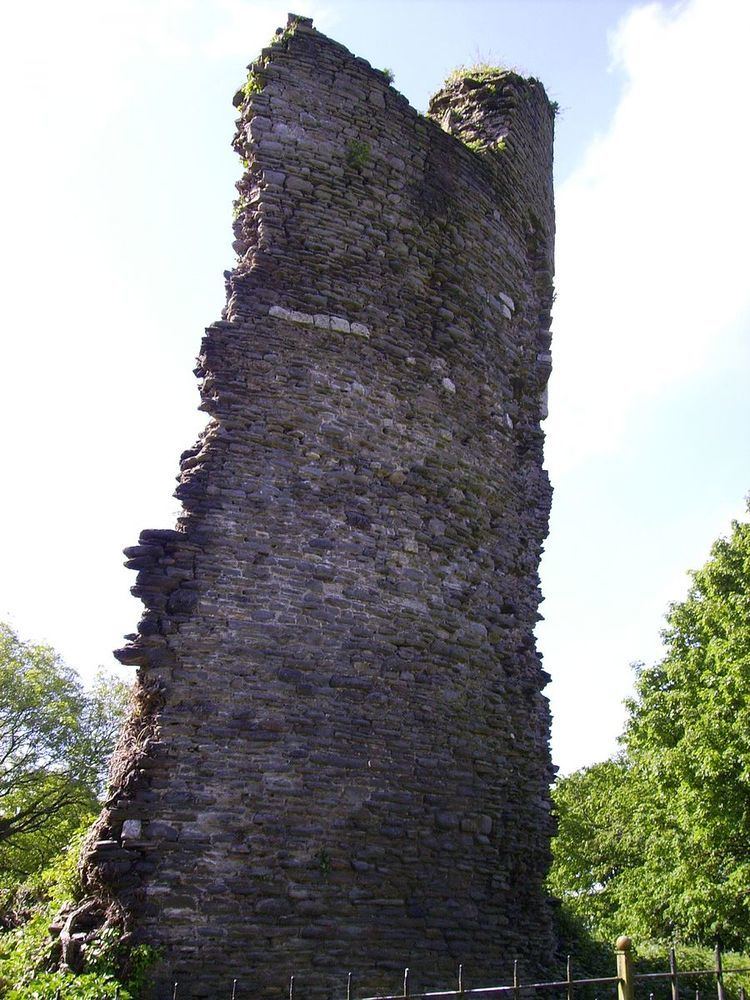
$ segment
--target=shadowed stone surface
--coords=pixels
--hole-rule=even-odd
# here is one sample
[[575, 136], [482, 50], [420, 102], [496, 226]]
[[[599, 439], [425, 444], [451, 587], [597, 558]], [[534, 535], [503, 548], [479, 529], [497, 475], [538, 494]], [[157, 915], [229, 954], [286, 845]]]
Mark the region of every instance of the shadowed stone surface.
[[138, 702], [113, 761], [111, 797], [89, 840], [84, 876], [91, 890], [113, 901], [135, 938], [163, 946], [156, 993], [163, 997], [177, 978], [181, 997], [229, 996], [232, 977], [240, 978], [240, 996], [280, 997], [293, 971], [300, 996], [341, 995], [350, 968], [358, 994], [398, 986], [400, 969], [411, 965], [413, 989], [449, 985], [462, 961], [473, 986], [508, 976], [515, 954], [528, 973], [542, 965], [551, 945], [551, 918], [541, 885], [549, 862], [549, 714], [533, 634], [539, 600], [537, 568], [548, 519], [550, 488], [542, 464], [544, 393], [550, 368], [549, 315], [552, 293], [552, 111], [540, 83], [508, 73], [450, 82], [422, 117], [371, 67], [297, 17], [254, 66], [240, 108], [235, 147], [244, 161], [235, 226], [238, 266], [228, 274], [225, 317], [207, 329], [196, 370], [209, 423], [197, 445], [182, 455], [178, 530], [145, 530], [127, 555], [146, 612], [120, 660], [139, 665]]

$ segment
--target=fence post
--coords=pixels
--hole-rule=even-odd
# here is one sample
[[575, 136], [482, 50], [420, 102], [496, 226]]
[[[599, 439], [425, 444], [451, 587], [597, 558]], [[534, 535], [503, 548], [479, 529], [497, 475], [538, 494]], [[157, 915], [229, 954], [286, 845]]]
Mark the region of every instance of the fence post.
[[679, 1000], [679, 992], [676, 956], [675, 948], [671, 946], [669, 954], [670, 970], [671, 994], [671, 1000]]
[[618, 982], [618, 1000], [634, 1000], [634, 974], [630, 951], [632, 942], [630, 938], [624, 935], [617, 938], [615, 946]]
[[723, 971], [722, 954], [720, 942], [717, 941], [715, 952], [716, 978], [717, 984], [717, 994], [718, 1000], [725, 1000], [723, 977]]

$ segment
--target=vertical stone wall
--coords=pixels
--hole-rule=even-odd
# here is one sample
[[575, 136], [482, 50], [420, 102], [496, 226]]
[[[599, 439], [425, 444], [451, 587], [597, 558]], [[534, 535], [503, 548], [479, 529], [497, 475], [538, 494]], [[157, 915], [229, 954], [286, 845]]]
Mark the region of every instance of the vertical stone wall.
[[551, 943], [550, 911], [541, 886], [549, 859], [549, 715], [533, 633], [540, 597], [537, 570], [548, 518], [550, 488], [542, 464], [544, 393], [548, 375], [553, 225], [551, 170], [553, 113], [540, 83], [509, 73], [454, 80], [432, 100], [428, 117], [419, 116], [379, 71], [294, 17], [253, 67], [238, 104], [236, 147], [244, 162], [235, 227], [238, 264], [228, 275], [226, 316], [205, 331], [197, 369], [208, 426], [197, 446], [183, 454], [177, 495], [185, 507], [176, 530], [148, 530], [127, 553], [146, 612], [119, 659], [139, 665], [138, 704], [115, 757], [111, 797], [91, 837], [84, 870], [90, 888], [110, 899], [136, 938], [163, 946], [157, 994], [178, 978], [184, 998], [221, 996], [235, 976], [253, 996], [279, 997], [291, 972], [305, 996], [340, 994], [348, 968], [359, 971], [358, 989], [396, 988], [398, 969], [411, 965], [415, 988], [446, 985], [462, 961], [474, 985], [506, 975], [516, 954], [530, 971], [543, 963]]

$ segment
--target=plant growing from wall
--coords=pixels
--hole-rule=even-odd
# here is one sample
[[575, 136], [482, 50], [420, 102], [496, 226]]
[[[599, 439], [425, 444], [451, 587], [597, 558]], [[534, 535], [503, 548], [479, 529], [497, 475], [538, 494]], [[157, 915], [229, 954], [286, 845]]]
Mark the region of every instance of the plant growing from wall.
[[262, 90], [262, 85], [258, 74], [252, 70], [248, 72], [248, 76], [242, 88], [242, 91], [246, 99], [250, 98], [254, 94], [258, 93]]
[[316, 854], [316, 861], [319, 869], [324, 879], [329, 877], [331, 870], [331, 859], [329, 853], [325, 848], [323, 848]]
[[233, 106], [239, 108], [254, 94], [260, 93], [263, 85], [258, 72], [250, 69], [246, 80], [242, 86], [235, 92], [233, 99]]
[[243, 195], [234, 201], [233, 206], [233, 220], [235, 221], [246, 211], [249, 206], [249, 202], [246, 196]]
[[354, 169], [360, 170], [369, 162], [371, 151], [369, 144], [359, 140], [353, 140], [348, 143], [346, 158], [348, 165]]
[[295, 20], [284, 29], [277, 29], [269, 44], [273, 47], [276, 46], [285, 46], [293, 36], [297, 26], [297, 22]]

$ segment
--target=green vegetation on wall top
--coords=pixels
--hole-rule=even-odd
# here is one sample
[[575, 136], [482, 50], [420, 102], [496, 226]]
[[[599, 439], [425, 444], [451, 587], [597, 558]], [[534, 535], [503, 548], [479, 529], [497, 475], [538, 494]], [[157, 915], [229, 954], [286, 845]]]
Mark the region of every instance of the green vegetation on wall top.
[[480, 61], [469, 65], [461, 65], [452, 70], [446, 78], [445, 85], [449, 85], [464, 79], [469, 79], [484, 82], [506, 74], [511, 71], [507, 68]]

